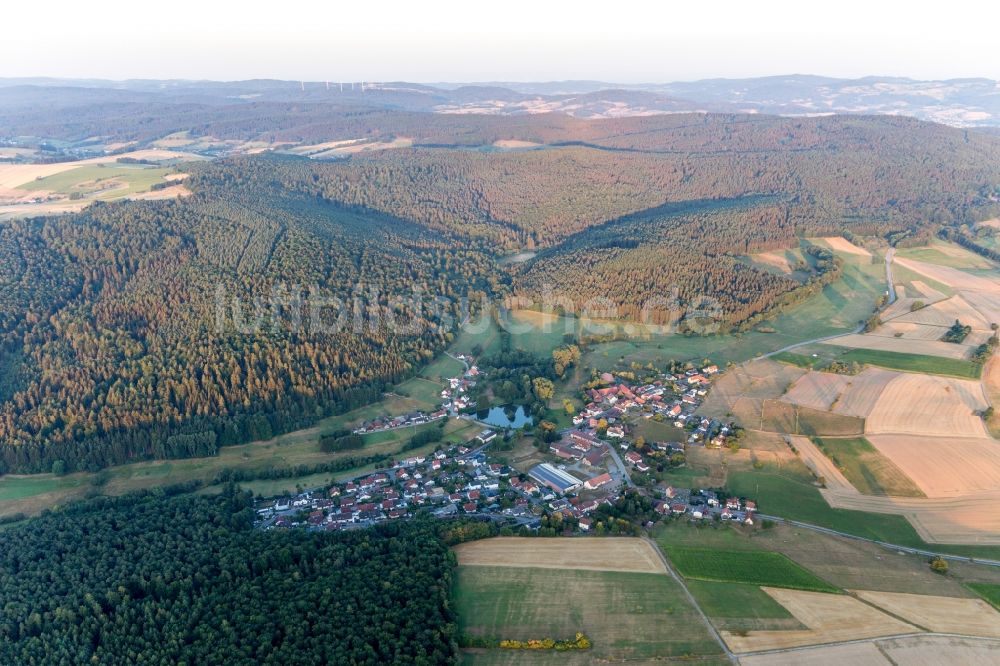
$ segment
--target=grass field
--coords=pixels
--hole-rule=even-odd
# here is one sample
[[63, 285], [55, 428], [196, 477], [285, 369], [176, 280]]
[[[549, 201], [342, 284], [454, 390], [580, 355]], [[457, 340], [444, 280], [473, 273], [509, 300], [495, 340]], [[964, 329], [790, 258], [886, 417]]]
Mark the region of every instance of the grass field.
[[954, 243], [935, 238], [927, 246], [912, 248], [905, 248], [897, 249], [897, 256], [921, 261], [938, 265], [965, 270], [970, 269], [990, 269], [995, 267], [989, 260]]
[[[813, 409], [808, 407], [794, 405], [778, 400], [763, 400], [760, 429], [772, 432], [807, 435], [827, 435], [840, 436], [861, 434], [864, 430], [864, 420], [856, 417]], [[752, 428], [758, 424], [751, 424]]]
[[762, 551], [754, 552], [668, 546], [666, 552], [678, 571], [686, 578], [697, 580], [748, 584], [826, 592], [839, 592], [837, 588], [820, 579], [779, 553]]
[[967, 583], [966, 586], [984, 600], [999, 610], [1000, 610], [1000, 584], [976, 583]]
[[467, 652], [466, 664], [589, 664], [606, 661], [643, 660], [649, 661], [687, 657], [685, 663], [720, 663], [721, 651], [684, 597], [678, 585], [668, 576], [662, 574], [580, 571], [528, 568], [497, 568], [485, 566], [461, 566], [457, 569], [453, 595], [459, 631], [463, 635], [501, 639], [571, 638], [580, 630], [592, 640], [593, 648], [585, 652], [539, 653], [495, 649]]
[[[582, 365], [595, 367], [602, 371], [614, 369], [635, 361], [639, 363], [708, 358], [721, 365], [731, 362], [739, 363], [794, 343], [849, 331], [870, 314], [876, 300], [885, 290], [884, 265], [879, 257], [875, 259], [845, 256], [842, 278], [800, 304], [757, 326], [756, 330], [741, 334], [688, 337], [680, 335], [659, 335], [646, 340], [622, 340], [592, 345]], [[775, 331], [766, 334], [762, 329]]]
[[846, 363], [854, 363], [867, 364], [885, 368], [903, 371], [951, 376], [972, 379], [979, 379], [982, 370], [980, 366], [968, 360], [946, 358], [934, 356], [865, 349], [839, 347], [832, 344], [824, 345], [834, 349], [833, 354], [835, 358]]
[[712, 582], [697, 580], [689, 580], [686, 585], [702, 610], [719, 629], [734, 631], [747, 630], [789, 629], [805, 628], [790, 613], [757, 586], [739, 583]]
[[[186, 459], [142, 462], [108, 468], [108, 482], [97, 490], [104, 494], [117, 495], [137, 490], [197, 480], [210, 481], [221, 469], [257, 470], [323, 463], [345, 458], [378, 454], [395, 455], [409, 438], [424, 429], [435, 428], [439, 424], [434, 423], [365, 436], [365, 447], [355, 451], [324, 454], [318, 448], [318, 438], [323, 432], [337, 428], [327, 425], [287, 434], [267, 441], [221, 448], [218, 456]], [[7, 500], [0, 508], [0, 515], [22, 512], [33, 513], [79, 497], [92, 488], [90, 481], [94, 475], [87, 473], [76, 473], [61, 477], [48, 474], [0, 477], [0, 500]], [[272, 495], [301, 486], [321, 485], [334, 475], [323, 474], [276, 480], [248, 482], [244, 485], [256, 493]], [[445, 425], [445, 441], [467, 442], [482, 429], [476, 424], [451, 418]], [[440, 444], [430, 444], [426, 450], [432, 450]]]
[[766, 463], [758, 470], [730, 470], [727, 479], [727, 490], [734, 495], [756, 498], [761, 512], [825, 527], [846, 533], [895, 544], [960, 555], [1000, 559], [1000, 548], [988, 546], [976, 546], [929, 544], [923, 541], [909, 522], [903, 516], [841, 509], [832, 509], [819, 492], [807, 468], [799, 461], [782, 464]]
[[[20, 189], [32, 190], [44, 190], [67, 195], [78, 192], [90, 199], [105, 200], [114, 199], [140, 192], [148, 191], [154, 184], [163, 182], [165, 175], [172, 172], [172, 168], [114, 165], [87, 165], [35, 180], [21, 186]], [[120, 186], [104, 189], [109, 181], [113, 181]]]
[[903, 497], [925, 497], [924, 493], [889, 459], [878, 452], [876, 448], [863, 437], [839, 438], [823, 437], [816, 440], [817, 445], [841, 470], [844, 475], [858, 491], [864, 494]]

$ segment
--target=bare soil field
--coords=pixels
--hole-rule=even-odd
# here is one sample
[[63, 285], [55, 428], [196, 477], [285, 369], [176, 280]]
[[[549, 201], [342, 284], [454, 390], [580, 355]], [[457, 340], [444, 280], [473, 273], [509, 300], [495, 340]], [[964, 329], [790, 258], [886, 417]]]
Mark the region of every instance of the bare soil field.
[[826, 344], [852, 348], [858, 348], [901, 353], [936, 356], [955, 359], [965, 359], [970, 349], [965, 345], [936, 341], [914, 340], [872, 335], [854, 334], [849, 334], [825, 341], [821, 344]]
[[896, 664], [910, 666], [939, 666], [943, 664], [975, 664], [979, 666], [1000, 666], [1000, 642], [991, 640], [951, 637], [920, 636], [891, 639], [876, 642], [882, 651]]
[[836, 251], [861, 256], [871, 257], [871, 253], [867, 250], [854, 244], [841, 236], [823, 237], [823, 239]]
[[845, 645], [827, 646], [783, 652], [741, 657], [739, 661], [742, 666], [830, 666], [839, 665], [862, 666], [893, 666], [872, 641]]
[[734, 652], [751, 652], [878, 637], [918, 632], [916, 628], [877, 610], [850, 596], [774, 588], [762, 587], [765, 592], [789, 611], [797, 619], [810, 629], [804, 630], [778, 631], [751, 631], [742, 636], [726, 631], [721, 632], [722, 637]]
[[1000, 218], [993, 218], [976, 223], [975, 227], [983, 227], [1000, 228]]
[[641, 539], [624, 537], [590, 538], [551, 538], [497, 537], [460, 544], [454, 548], [459, 565], [467, 565], [571, 569], [644, 573], [667, 573], [663, 563], [651, 544]]
[[983, 491], [997, 490], [1000, 486], [1000, 442], [984, 437], [940, 437], [921, 435], [885, 434], [865, 436], [874, 447], [887, 457], [930, 498], [953, 497]]
[[983, 276], [976, 275], [957, 269], [916, 260], [897, 257], [893, 261], [904, 267], [950, 287], [962, 291], [978, 291], [990, 293], [1000, 293], [1000, 281]]
[[882, 391], [866, 419], [865, 432], [871, 434], [898, 434], [985, 437], [987, 433], [982, 418], [975, 413], [989, 405], [980, 382], [936, 376], [900, 372]]
[[1000, 638], [1000, 614], [983, 599], [945, 597], [900, 593], [857, 590], [853, 592], [860, 598], [922, 628], [939, 633], [951, 633], [990, 638]]

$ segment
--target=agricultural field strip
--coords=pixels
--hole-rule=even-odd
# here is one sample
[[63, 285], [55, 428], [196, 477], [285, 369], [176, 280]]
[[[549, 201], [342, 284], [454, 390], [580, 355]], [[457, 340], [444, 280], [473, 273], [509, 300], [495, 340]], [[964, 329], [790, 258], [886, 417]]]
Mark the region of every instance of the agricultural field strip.
[[982, 599], [960, 598], [859, 590], [852, 591], [859, 598], [915, 625], [936, 633], [950, 633], [991, 638], [1000, 638], [1000, 613]]
[[461, 566], [483, 566], [569, 569], [664, 574], [668, 571], [650, 543], [638, 538], [620, 537], [607, 537], [599, 539], [547, 539], [524, 537], [499, 537], [457, 545], [454, 550]]
[[741, 666], [830, 666], [834, 664], [849, 664], [853, 666], [896, 666], [902, 664], [910, 666], [937, 666], [941, 664], [992, 664], [1000, 662], [1000, 641], [974, 637], [942, 636], [920, 634], [911, 636], [898, 636], [815, 646], [768, 651], [740, 656]]
[[919, 629], [878, 610], [851, 596], [767, 587], [761, 588], [791, 613], [795, 618], [810, 629], [803, 630], [775, 630], [743, 632], [739, 634], [726, 631], [720, 633], [732, 650], [737, 653], [754, 652], [828, 643], [833, 643], [871, 638], [919, 633]]
[[825, 480], [826, 489], [849, 495], [856, 495], [860, 497], [861, 493], [854, 487], [837, 467], [808, 437], [798, 436], [791, 436], [792, 442], [798, 451], [803, 461], [812, 472]]
[[687, 578], [698, 580], [779, 586], [797, 589], [830, 592], [838, 592], [837, 588], [817, 577], [782, 554], [768, 551], [727, 551], [698, 548], [666, 546], [666, 554], [679, 573]]

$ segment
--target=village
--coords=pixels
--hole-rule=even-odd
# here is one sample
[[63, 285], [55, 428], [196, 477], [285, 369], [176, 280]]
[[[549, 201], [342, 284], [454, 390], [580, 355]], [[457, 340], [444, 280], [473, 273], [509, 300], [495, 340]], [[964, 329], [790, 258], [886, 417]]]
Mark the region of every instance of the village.
[[[427, 513], [439, 518], [464, 516], [477, 517], [524, 530], [538, 530], [543, 518], [558, 515], [559, 525], [584, 533], [600, 527], [593, 517], [600, 507], [614, 505], [629, 490], [650, 498], [657, 516], [696, 521], [733, 521], [753, 526], [757, 507], [753, 500], [720, 495], [718, 490], [684, 488], [658, 482], [657, 472], [683, 465], [687, 446], [723, 447], [739, 436], [735, 426], [699, 416], [697, 410], [719, 370], [715, 364], [674, 374], [664, 373], [654, 381], [637, 386], [608, 372], [600, 376], [600, 385], [583, 392], [588, 401], [572, 419], [573, 427], [558, 432], [539, 448], [545, 460], [521, 471], [507, 464], [496, 444], [516, 435], [487, 428], [470, 441], [397, 461], [391, 466], [292, 496], [260, 500], [257, 505], [259, 524], [265, 528], [297, 528], [331, 530], [359, 528]], [[472, 408], [465, 395], [480, 373], [470, 359], [463, 359], [468, 367], [463, 376], [448, 379], [448, 388], [442, 391], [443, 403], [438, 411], [370, 420], [353, 432], [360, 434], [391, 428], [430, 423]], [[647, 442], [633, 435], [634, 425], [646, 418], [668, 423], [684, 434], [683, 441]], [[475, 416], [464, 412], [460, 417], [470, 419]]]

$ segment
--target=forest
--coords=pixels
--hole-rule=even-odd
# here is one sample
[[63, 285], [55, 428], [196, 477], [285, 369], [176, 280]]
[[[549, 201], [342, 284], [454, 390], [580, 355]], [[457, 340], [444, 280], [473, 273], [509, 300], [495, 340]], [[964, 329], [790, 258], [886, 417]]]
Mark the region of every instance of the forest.
[[[448, 116], [370, 108], [346, 110], [270, 103], [240, 105], [240, 122], [220, 108], [188, 110], [194, 133], [271, 140], [329, 140], [352, 136], [415, 136], [415, 148], [366, 152], [332, 162], [266, 153], [184, 165], [193, 195], [179, 200], [98, 204], [71, 216], [0, 222], [0, 473], [93, 470], [134, 460], [212, 455], [221, 446], [269, 438], [377, 399], [387, 387], [413, 375], [452, 341], [458, 323], [485, 297], [537, 303], [545, 292], [576, 307], [594, 301], [620, 319], [642, 319], [650, 297], [658, 300], [652, 323], [674, 323], [683, 312], [709, 313], [714, 330], [680, 324], [689, 333], [744, 327], [838, 276], [832, 269], [805, 285], [747, 264], [742, 254], [800, 245], [803, 236], [844, 233], [906, 240], [926, 236], [932, 227], [968, 221], [989, 208], [1000, 179], [1000, 138], [892, 117], [787, 118], [693, 114], [588, 121], [564, 116], [524, 117]], [[526, 152], [471, 149], [498, 138], [521, 138], [549, 144]], [[503, 257], [522, 248], [538, 251], [527, 263], [505, 264]], [[135, 118], [124, 112], [122, 127], [145, 126], [137, 106]], [[65, 123], [85, 123], [86, 113]]]
[[331, 664], [457, 664], [455, 619], [449, 601], [453, 561], [448, 545], [487, 534], [476, 526], [419, 520], [339, 533], [254, 529], [250, 496], [233, 489], [216, 496], [146, 494], [93, 500], [7, 528], [0, 535], [0, 663], [9, 664]]

